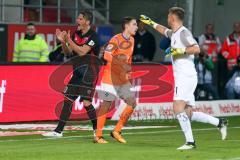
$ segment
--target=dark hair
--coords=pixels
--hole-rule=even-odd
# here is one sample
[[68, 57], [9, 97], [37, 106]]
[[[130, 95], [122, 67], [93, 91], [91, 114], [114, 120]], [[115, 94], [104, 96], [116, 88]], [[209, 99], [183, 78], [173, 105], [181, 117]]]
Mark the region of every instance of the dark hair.
[[129, 17], [124, 17], [122, 20], [121, 26], [122, 24], [122, 30], [125, 30], [125, 25], [130, 23], [132, 20], [136, 20], [136, 18], [132, 17], [131, 17], [127, 16]]
[[169, 13], [173, 14], [177, 16], [179, 20], [183, 21], [184, 19], [185, 14], [185, 10], [183, 8], [177, 7], [173, 7], [169, 9]]
[[90, 22], [90, 26], [92, 24], [93, 20], [93, 16], [91, 12], [87, 11], [82, 11], [78, 14], [82, 14], [85, 20], [88, 20]]
[[27, 23], [27, 26], [35, 26], [35, 24], [31, 22]]
[[212, 26], [214, 29], [214, 24], [210, 23], [209, 23], [208, 24], [207, 23], [205, 27], [206, 29], [210, 26]]

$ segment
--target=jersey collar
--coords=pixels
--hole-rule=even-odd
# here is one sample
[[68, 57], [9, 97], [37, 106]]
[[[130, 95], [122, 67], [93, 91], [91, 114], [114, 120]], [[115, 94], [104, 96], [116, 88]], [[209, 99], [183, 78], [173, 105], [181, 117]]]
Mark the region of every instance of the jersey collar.
[[130, 36], [128, 39], [123, 33], [121, 33], [122, 37], [126, 40], [128, 40], [126, 41], [130, 40]]
[[180, 28], [184, 27], [182, 26], [184, 25], [180, 26], [179, 28], [178, 27], [176, 31], [173, 32], [176, 33]]

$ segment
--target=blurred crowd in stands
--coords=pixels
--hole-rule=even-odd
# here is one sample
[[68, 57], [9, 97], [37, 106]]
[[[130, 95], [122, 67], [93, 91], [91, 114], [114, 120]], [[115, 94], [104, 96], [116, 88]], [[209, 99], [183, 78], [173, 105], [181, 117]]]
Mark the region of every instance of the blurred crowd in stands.
[[199, 45], [201, 49], [201, 54], [195, 58], [197, 73], [198, 71], [198, 80], [197, 93], [198, 99], [220, 99], [218, 98], [236, 99], [240, 98], [240, 22], [235, 22], [233, 25], [233, 32], [228, 35], [224, 39], [222, 43], [220, 39], [215, 33], [213, 24], [207, 24], [205, 28], [205, 33], [198, 37]]
[[[195, 66], [197, 71], [198, 77], [198, 83], [197, 88], [195, 93], [197, 100], [206, 100], [229, 99], [240, 99], [240, 22], [235, 22], [233, 25], [233, 31], [228, 35], [221, 41], [219, 37], [215, 34], [214, 29], [214, 25], [209, 23], [205, 27], [205, 32], [201, 35], [199, 37], [195, 37], [198, 42], [201, 49], [201, 53], [195, 57]], [[160, 43], [160, 48], [164, 50], [170, 46], [170, 40], [166, 38], [163, 38]]]

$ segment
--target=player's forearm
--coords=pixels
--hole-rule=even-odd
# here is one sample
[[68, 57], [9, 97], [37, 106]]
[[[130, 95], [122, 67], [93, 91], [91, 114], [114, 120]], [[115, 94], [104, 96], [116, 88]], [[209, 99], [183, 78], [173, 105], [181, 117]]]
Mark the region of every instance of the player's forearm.
[[75, 52], [80, 56], [86, 55], [86, 53], [82, 50], [80, 46], [76, 45], [71, 39], [67, 41], [69, 42], [68, 43], [71, 49]]
[[185, 53], [191, 55], [195, 54], [199, 54], [200, 53], [200, 49], [199, 46], [190, 46], [192, 47], [187, 47], [185, 51]]
[[107, 62], [112, 63], [115, 65], [122, 65], [121, 61], [116, 58], [112, 58], [114, 57], [110, 54], [112, 53], [105, 52], [104, 54], [104, 58]]
[[108, 62], [116, 66], [120, 66], [119, 67], [124, 69], [125, 71], [127, 67], [127, 66], [124, 67], [125, 64], [126, 66], [126, 63], [120, 60], [116, 57], [113, 57], [111, 53], [105, 52], [104, 55], [104, 59]]
[[64, 54], [67, 55], [71, 54], [72, 50], [67, 46], [65, 42], [60, 44], [62, 44], [62, 49]]
[[153, 28], [163, 35], [165, 35], [165, 32], [167, 28], [166, 27], [159, 24], [155, 24], [157, 25], [153, 26]]

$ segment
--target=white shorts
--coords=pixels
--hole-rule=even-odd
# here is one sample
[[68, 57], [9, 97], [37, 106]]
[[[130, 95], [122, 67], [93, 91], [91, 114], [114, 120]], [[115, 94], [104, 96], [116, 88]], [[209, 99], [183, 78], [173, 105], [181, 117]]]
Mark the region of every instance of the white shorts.
[[197, 84], [197, 76], [185, 77], [176, 76], [174, 77], [175, 79], [174, 96], [173, 100], [182, 100], [186, 102], [188, 104], [186, 105], [195, 106], [195, 99], [194, 92], [196, 88]]
[[124, 100], [128, 99], [129, 98], [136, 97], [133, 95], [135, 95], [133, 91], [130, 90], [132, 87], [131, 83], [127, 83], [122, 85], [112, 85], [104, 83], [101, 83], [100, 89], [97, 90], [99, 98], [102, 100], [109, 101], [113, 101], [117, 99], [115, 98], [120, 98]]

